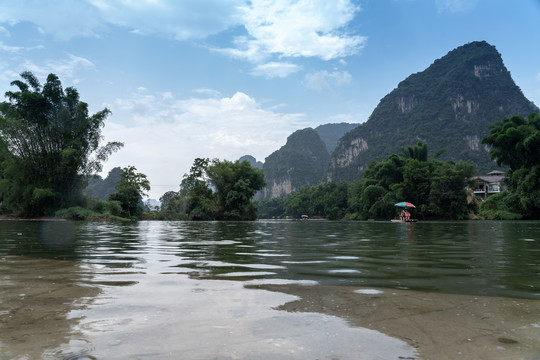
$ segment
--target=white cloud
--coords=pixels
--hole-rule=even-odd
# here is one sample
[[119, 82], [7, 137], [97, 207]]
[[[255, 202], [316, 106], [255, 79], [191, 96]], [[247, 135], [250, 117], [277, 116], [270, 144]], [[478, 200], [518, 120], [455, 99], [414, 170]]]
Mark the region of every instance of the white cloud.
[[454, 13], [465, 12], [475, 7], [479, 0], [436, 0], [436, 3], [439, 13], [446, 12]]
[[96, 7], [105, 21], [109, 23], [129, 28], [140, 35], [157, 34], [171, 36], [178, 40], [183, 40], [195, 38], [202, 38], [225, 30], [231, 26], [239, 23], [239, 7], [245, 4], [245, 0], [185, 0], [181, 1], [171, 0], [148, 0], [144, 1], [108, 0], [90, 0], [90, 3]]
[[57, 75], [61, 79], [65, 79], [76, 80], [76, 74], [82, 69], [89, 69], [94, 68], [94, 64], [87, 59], [71, 54], [67, 54], [67, 57], [59, 59], [53, 59], [45, 60], [42, 65], [38, 65], [29, 60], [25, 61], [22, 68], [32, 72], [39, 77], [46, 77], [48, 74], [53, 73]]
[[252, 61], [259, 61], [267, 55], [275, 55], [289, 57], [316, 57], [326, 60], [344, 57], [357, 53], [365, 44], [366, 38], [362, 36], [348, 34], [344, 28], [353, 18], [359, 7], [354, 5], [348, 0], [337, 0], [333, 1], [321, 0], [277, 0], [273, 1], [263, 0], [255, 0], [241, 9], [244, 11], [243, 22], [249, 36], [236, 39], [235, 48], [221, 50], [232, 56], [246, 59]]
[[213, 97], [217, 97], [222, 95], [221, 94], [219, 91], [213, 89], [203, 88], [198, 88], [200, 89], [195, 89], [194, 92], [199, 94], [206, 95]]
[[38, 32], [51, 34], [56, 38], [62, 40], [66, 40], [76, 36], [97, 36], [97, 31], [102, 25], [101, 21], [95, 7], [85, 1], [59, 0], [40, 1], [30, 0], [19, 0], [15, 2], [2, 2], [0, 5], [0, 23], [6, 23], [12, 25], [17, 23], [26, 21], [35, 24]]
[[1, 26], [0, 27], [0, 36], [3, 37], [10, 37], [11, 35], [10, 33], [5, 27]]
[[107, 106], [114, 113], [107, 121], [103, 134], [107, 141], [121, 141], [125, 143], [125, 147], [110, 158], [105, 168], [105, 174], [111, 167], [133, 165], [148, 176], [151, 184], [156, 185], [149, 194], [156, 199], [168, 190], [177, 190], [183, 174], [187, 173], [195, 157], [204, 157], [234, 160], [249, 153], [263, 162], [265, 157], [285, 144], [287, 137], [294, 131], [308, 126], [305, 115], [281, 113], [262, 108], [255, 99], [240, 91], [229, 97], [215, 97], [176, 99], [172, 96], [163, 97], [161, 93], [153, 94], [149, 91], [142, 93], [138, 92], [127, 98], [117, 100]]
[[[136, 0], [51, 0], [47, 1], [21, 0], [15, 2], [0, 4], [0, 24], [15, 24], [19, 22], [30, 22], [41, 35], [51, 35], [58, 40], [68, 40], [78, 36], [99, 37], [113, 26], [120, 27], [138, 35], [156, 35], [180, 40], [203, 39], [226, 30], [236, 30], [243, 26], [246, 35], [234, 37], [232, 47], [213, 50], [256, 63], [258, 67], [252, 73], [259, 76], [265, 70], [264, 75], [270, 77], [285, 77], [298, 69], [293, 65], [282, 61], [268, 62], [269, 57], [315, 57], [326, 61], [355, 54], [362, 49], [366, 41], [365, 37], [349, 33], [346, 28], [360, 8], [350, 0], [209, 0]], [[8, 33], [6, 28], [0, 28], [0, 33]]]
[[268, 78], [284, 78], [295, 72], [299, 71], [300, 67], [295, 64], [283, 62], [271, 62], [262, 64], [255, 67], [251, 73], [253, 75], [258, 76], [262, 76]]
[[143, 35], [155, 34], [182, 40], [205, 37], [222, 31], [239, 23], [239, 9], [247, 0], [143, 0], [139, 1], [123, 0], [50, 0], [46, 1], [24, 0], [19, 0], [14, 2], [3, 2], [0, 6], [0, 23], [6, 23], [13, 24], [24, 21], [28, 21], [36, 25], [38, 31], [51, 34], [57, 39], [66, 40], [79, 36], [99, 36], [106, 27], [112, 25], [124, 27], [135, 33]]
[[3, 42], [0, 42], [0, 51], [6, 52], [9, 53], [16, 53], [22, 50], [23, 49], [22, 47], [5, 45]]
[[319, 72], [307, 74], [305, 77], [305, 86], [309, 89], [319, 91], [326, 89], [330, 89], [335, 87], [339, 87], [350, 83], [352, 80], [352, 76], [346, 71], [340, 72], [336, 71], [331, 73], [325, 70]]

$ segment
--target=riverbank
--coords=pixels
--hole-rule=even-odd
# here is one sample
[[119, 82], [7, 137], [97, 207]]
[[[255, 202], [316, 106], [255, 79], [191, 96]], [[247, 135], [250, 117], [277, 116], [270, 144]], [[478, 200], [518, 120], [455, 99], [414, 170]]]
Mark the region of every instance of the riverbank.
[[385, 289], [368, 289], [334, 286], [266, 285], [262, 288], [298, 296], [300, 300], [287, 303], [277, 309], [291, 312], [309, 312], [322, 313], [340, 317], [348, 321], [351, 325], [371, 329], [402, 340], [417, 348], [421, 359], [451, 360], [456, 359], [532, 359], [536, 360], [540, 358], [540, 301], [497, 297], [485, 297], [419, 292], [407, 290]]
[[39, 222], [40, 221], [68, 221], [64, 218], [48, 217], [26, 218], [15, 217], [1, 216], [0, 216], [0, 221], [35, 221]]

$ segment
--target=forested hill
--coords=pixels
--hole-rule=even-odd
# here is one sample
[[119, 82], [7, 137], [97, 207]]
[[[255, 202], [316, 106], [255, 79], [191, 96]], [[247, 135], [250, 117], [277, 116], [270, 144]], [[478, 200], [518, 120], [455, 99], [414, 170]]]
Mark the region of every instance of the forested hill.
[[253, 167], [257, 169], [263, 169], [263, 163], [259, 161], [256, 160], [256, 158], [250, 155], [244, 155], [238, 159], [239, 162], [246, 161]]
[[105, 179], [98, 175], [94, 175], [88, 178], [88, 183], [84, 191], [85, 195], [95, 197], [101, 200], [107, 200], [111, 194], [117, 193], [116, 186], [120, 179], [120, 175], [122, 170], [120, 167], [116, 167], [111, 169]]
[[472, 160], [480, 172], [487, 171], [497, 166], [489, 159], [486, 146], [481, 144], [481, 139], [488, 134], [490, 124], [505, 117], [513, 115], [526, 115], [538, 109], [533, 103], [527, 100], [504, 65], [501, 56], [493, 46], [483, 41], [469, 43], [451, 51], [445, 56], [437, 60], [423, 72], [412, 74], [381, 100], [366, 123], [360, 125], [343, 136], [332, 155], [324, 178], [329, 181], [354, 180], [366, 169], [370, 161], [400, 152], [401, 147], [415, 145], [419, 139], [427, 143], [431, 153], [445, 148], [440, 160]]
[[327, 150], [326, 145], [315, 130], [311, 128], [307, 128], [295, 132], [288, 137], [285, 145], [267, 157], [263, 166], [266, 183], [266, 187], [263, 190], [263, 198], [267, 199], [286, 195], [305, 186], [313, 185], [321, 182], [322, 176], [329, 159], [329, 154]]
[[267, 185], [262, 191], [258, 193], [257, 198], [267, 198], [284, 196], [295, 190], [304, 186], [316, 184], [322, 181], [322, 176], [329, 159], [329, 154], [333, 151], [341, 137], [350, 130], [358, 126], [358, 124], [342, 123], [331, 123], [320, 125], [314, 129], [309, 128], [297, 131], [288, 138], [285, 146], [271, 154], [266, 160], [271, 162], [263, 164], [250, 155], [242, 156], [239, 161], [248, 161], [253, 167], [265, 170], [265, 178]]

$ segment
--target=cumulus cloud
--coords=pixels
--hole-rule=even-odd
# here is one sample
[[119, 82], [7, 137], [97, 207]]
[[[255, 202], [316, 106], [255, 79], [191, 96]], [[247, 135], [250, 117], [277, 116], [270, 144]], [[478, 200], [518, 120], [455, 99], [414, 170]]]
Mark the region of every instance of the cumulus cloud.
[[[285, 77], [300, 69], [289, 62], [275, 61], [275, 57], [284, 58], [316, 57], [326, 61], [355, 54], [365, 46], [366, 37], [349, 33], [347, 26], [361, 8], [349, 0], [251, 0], [145, 0], [137, 1], [115, 0], [52, 0], [46, 1], [21, 0], [0, 5], [0, 24], [15, 24], [21, 22], [31, 22], [40, 34], [52, 36], [60, 40], [68, 40], [78, 36], [99, 37], [114, 27], [120, 27], [138, 35], [155, 35], [179, 40], [204, 39], [227, 30], [236, 35], [228, 48], [212, 48], [216, 51], [257, 64], [251, 73], [256, 76]], [[7, 28], [1, 27], [0, 34], [9, 34]], [[5, 47], [4, 51], [15, 51], [18, 49]]]
[[[169, 190], [177, 190], [183, 174], [187, 173], [195, 157], [203, 157], [235, 160], [244, 155], [249, 154], [264, 162], [265, 157], [285, 144], [287, 136], [297, 129], [307, 127], [305, 114], [295, 114], [281, 113], [261, 107], [255, 99], [244, 93], [238, 92], [229, 97], [202, 96], [197, 98], [177, 99], [173, 96], [163, 97], [161, 92], [153, 94], [149, 91], [140, 91], [127, 98], [118, 99], [106, 106], [112, 110], [113, 116], [109, 119], [103, 131], [106, 141], [121, 141], [125, 143], [125, 147], [111, 157], [105, 168], [106, 172], [115, 166], [135, 165], [138, 170], [148, 175], [152, 185], [159, 185], [152, 189], [150, 196], [157, 198]], [[129, 162], [136, 158], [136, 165]]]
[[319, 91], [326, 89], [330, 89], [335, 87], [339, 87], [350, 83], [353, 77], [346, 71], [341, 72], [337, 71], [333, 72], [329, 72], [325, 70], [322, 71], [308, 74], [305, 77], [305, 86], [309, 89]]
[[243, 24], [250, 37], [237, 38], [235, 43], [236, 47], [222, 50], [232, 56], [254, 61], [258, 61], [268, 55], [275, 55], [289, 57], [316, 57], [326, 60], [344, 57], [357, 53], [365, 44], [366, 37], [348, 34], [345, 29], [346, 25], [352, 20], [359, 7], [354, 5], [348, 0], [329, 1], [325, 0], [298, 0], [294, 1], [282, 0], [271, 1], [261, 0], [253, 0], [249, 5], [242, 7], [243, 13]]
[[252, 70], [252, 75], [258, 76], [262, 76], [268, 78], [283, 78], [288, 76], [291, 74], [300, 70], [300, 66], [291, 63], [281, 62], [270, 62], [258, 65]]

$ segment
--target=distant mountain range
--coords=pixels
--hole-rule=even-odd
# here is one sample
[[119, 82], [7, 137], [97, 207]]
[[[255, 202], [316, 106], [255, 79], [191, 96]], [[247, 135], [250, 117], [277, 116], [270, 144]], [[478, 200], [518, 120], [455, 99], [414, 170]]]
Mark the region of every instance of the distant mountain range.
[[[309, 128], [297, 131], [289, 136], [285, 145], [266, 158], [263, 165], [267, 186], [261, 193], [261, 198], [266, 199], [283, 196], [302, 187], [316, 184], [323, 181], [352, 181], [358, 179], [371, 161], [400, 152], [401, 147], [413, 146], [420, 140], [427, 143], [431, 154], [441, 149], [446, 150], [439, 158], [443, 160], [471, 160], [481, 174], [497, 168], [496, 164], [489, 159], [487, 146], [481, 144], [481, 140], [489, 131], [489, 127], [493, 122], [512, 115], [527, 115], [540, 109], [526, 98], [511, 77], [495, 47], [485, 41], [469, 43], [453, 50], [443, 57], [437, 60], [424, 71], [410, 75], [381, 100], [367, 121], [362, 124], [326, 124], [313, 129]], [[251, 161], [260, 168], [261, 164], [251, 157]]]

